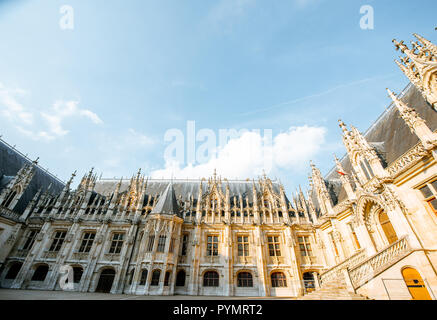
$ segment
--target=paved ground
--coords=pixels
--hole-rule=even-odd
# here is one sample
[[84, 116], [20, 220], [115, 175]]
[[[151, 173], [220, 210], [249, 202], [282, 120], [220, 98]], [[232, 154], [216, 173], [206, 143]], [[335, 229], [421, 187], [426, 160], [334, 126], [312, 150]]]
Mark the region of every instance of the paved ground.
[[167, 296], [142, 296], [136, 295], [116, 294], [94, 293], [73, 292], [63, 291], [52, 291], [30, 290], [0, 289], [0, 300], [245, 300], [249, 299], [254, 300], [260, 299], [267, 300], [290, 300], [295, 299], [290, 297], [286, 298], [258, 297], [233, 297], [211, 296], [187, 296], [183, 295]]

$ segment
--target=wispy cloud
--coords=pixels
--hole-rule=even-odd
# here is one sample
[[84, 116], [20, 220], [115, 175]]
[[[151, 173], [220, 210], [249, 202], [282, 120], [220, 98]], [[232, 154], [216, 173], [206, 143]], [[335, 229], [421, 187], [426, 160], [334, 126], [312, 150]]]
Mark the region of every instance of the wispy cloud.
[[87, 109], [83, 109], [78, 106], [79, 102], [72, 100], [58, 100], [54, 102], [52, 106], [42, 111], [37, 110], [29, 106], [24, 105], [18, 101], [19, 96], [28, 93], [22, 89], [11, 89], [0, 83], [0, 114], [22, 134], [33, 140], [43, 140], [50, 141], [67, 134], [69, 130], [63, 127], [63, 123], [67, 118], [82, 117], [87, 118], [97, 125], [104, 123], [97, 114]]
[[41, 117], [47, 122], [50, 131], [53, 135], [57, 136], [61, 136], [66, 135], [69, 131], [62, 127], [62, 121], [67, 118], [78, 116], [89, 118], [93, 123], [98, 124], [102, 124], [103, 122], [98, 116], [98, 115], [91, 111], [86, 109], [82, 109], [78, 107], [78, 101], [72, 101], [56, 100], [49, 112], [41, 112]]
[[386, 75], [382, 76], [379, 76], [368, 78], [363, 79], [352, 82], [341, 84], [320, 92], [306, 96], [283, 102], [268, 107], [251, 110], [253, 111], [238, 114], [236, 115], [243, 116], [250, 115], [264, 112], [292, 105], [293, 104], [329, 94], [335, 91], [349, 87], [354, 86], [365, 83], [388, 78], [398, 75], [394, 73]]
[[31, 112], [26, 111], [23, 105], [17, 101], [17, 96], [22, 95], [26, 93], [23, 89], [13, 89], [5, 87], [1, 82], [0, 85], [0, 114], [4, 117], [13, 122], [17, 121], [26, 124], [33, 124], [33, 116]]

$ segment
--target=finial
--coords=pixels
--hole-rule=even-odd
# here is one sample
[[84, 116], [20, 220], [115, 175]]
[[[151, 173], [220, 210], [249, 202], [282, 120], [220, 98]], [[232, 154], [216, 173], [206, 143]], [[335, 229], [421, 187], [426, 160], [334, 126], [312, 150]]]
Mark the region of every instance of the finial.
[[389, 96], [393, 101], [397, 101], [398, 100], [394, 93], [390, 90], [391, 89], [386, 88], [387, 91]]
[[38, 156], [33, 162], [35, 165], [38, 164], [39, 158]]
[[344, 133], [348, 133], [347, 127], [346, 126], [344, 122], [340, 119], [337, 121], [339, 122], [339, 126], [343, 131]]

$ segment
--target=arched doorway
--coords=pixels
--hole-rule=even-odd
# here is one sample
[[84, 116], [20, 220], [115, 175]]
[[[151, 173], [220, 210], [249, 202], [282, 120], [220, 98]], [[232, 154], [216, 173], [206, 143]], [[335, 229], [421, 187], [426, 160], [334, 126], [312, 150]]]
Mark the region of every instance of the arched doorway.
[[17, 276], [22, 266], [22, 263], [20, 262], [16, 262], [10, 267], [5, 277], [5, 279], [15, 279]]
[[115, 271], [112, 269], [107, 268], [109, 269], [106, 269], [102, 270], [96, 290], [96, 292], [109, 293], [112, 287], [113, 282], [115, 277]]
[[397, 241], [399, 239], [398, 238], [392, 225], [387, 214], [384, 210], [381, 210], [378, 215], [380, 224], [389, 244], [391, 244]]
[[402, 275], [409, 291], [412, 297], [412, 300], [432, 300], [423, 280], [419, 273], [416, 269], [409, 267], [402, 269]]
[[315, 280], [312, 272], [307, 272], [303, 273], [303, 278], [305, 290], [306, 294], [315, 290]]
[[176, 286], [185, 286], [185, 284], [186, 274], [184, 270], [180, 270], [177, 274], [176, 281]]

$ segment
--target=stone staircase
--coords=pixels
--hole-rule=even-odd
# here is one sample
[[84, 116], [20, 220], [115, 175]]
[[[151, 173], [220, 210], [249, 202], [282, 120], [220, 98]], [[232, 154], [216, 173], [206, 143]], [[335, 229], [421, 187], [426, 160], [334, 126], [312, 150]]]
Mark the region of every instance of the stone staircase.
[[339, 276], [325, 283], [317, 290], [307, 294], [302, 297], [298, 298], [298, 300], [369, 300], [369, 298], [365, 296], [348, 291], [346, 283], [344, 277]]
[[[367, 257], [366, 252], [362, 250], [321, 274], [320, 277], [322, 283], [321, 287], [314, 291], [305, 295], [298, 299], [305, 300], [365, 300], [370, 298], [355, 293], [356, 290], [370, 281], [378, 275], [386, 270], [412, 252], [406, 236], [404, 236], [397, 241], [371, 256]], [[347, 277], [348, 285], [346, 282]]]

